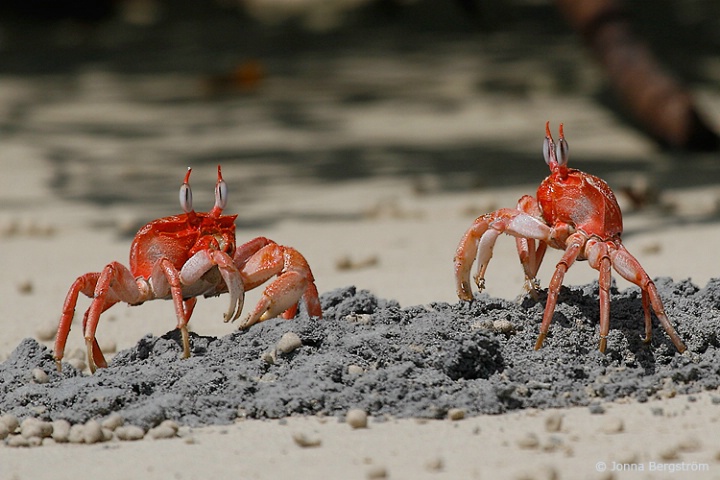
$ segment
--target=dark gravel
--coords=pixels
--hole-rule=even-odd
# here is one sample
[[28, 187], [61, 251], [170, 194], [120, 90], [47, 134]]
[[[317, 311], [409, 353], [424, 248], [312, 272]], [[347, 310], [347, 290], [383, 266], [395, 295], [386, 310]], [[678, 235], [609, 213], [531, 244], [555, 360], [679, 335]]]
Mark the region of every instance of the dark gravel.
[[[379, 299], [369, 292], [350, 287], [325, 293], [321, 298], [326, 318], [320, 321], [309, 319], [302, 311], [294, 321], [271, 320], [219, 339], [192, 334], [193, 357], [182, 361], [180, 339], [176, 330], [161, 337], [145, 336], [132, 348], [118, 353], [108, 368], [86, 376], [66, 363], [58, 374], [49, 350], [32, 339], [25, 339], [0, 367], [0, 413], [79, 423], [118, 412], [127, 422], [149, 428], [168, 418], [192, 426], [232, 422], [240, 413], [256, 419], [309, 414], [343, 415], [349, 408], [360, 408], [375, 416], [442, 418], [450, 408], [463, 408], [467, 415], [496, 414], [519, 409], [592, 405], [630, 396], [642, 401], [673, 393], [696, 393], [720, 386], [720, 279], [713, 279], [702, 289], [688, 281], [673, 283], [669, 278], [656, 281], [670, 318], [690, 350], [679, 355], [661, 327], [656, 324], [651, 345], [642, 344], [643, 315], [638, 288], [612, 292], [612, 319], [607, 354], [598, 353], [598, 284], [563, 289], [549, 336], [540, 352], [533, 350], [544, 303], [527, 299], [520, 304], [479, 294], [473, 303], [439, 303], [403, 308], [396, 302]], [[285, 332], [294, 332], [302, 339], [302, 346], [288, 353], [276, 352], [274, 347]], [[34, 383], [32, 369], [41, 368], [49, 374], [49, 383]]]

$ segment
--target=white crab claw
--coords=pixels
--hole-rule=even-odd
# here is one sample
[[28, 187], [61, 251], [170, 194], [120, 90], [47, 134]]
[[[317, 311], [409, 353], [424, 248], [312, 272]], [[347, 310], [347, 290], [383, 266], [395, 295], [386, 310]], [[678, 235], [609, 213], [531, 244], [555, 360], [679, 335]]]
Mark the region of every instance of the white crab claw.
[[230, 296], [230, 302], [228, 311], [222, 315], [224, 322], [235, 321], [241, 314], [244, 303], [244, 285], [240, 274], [238, 270], [234, 270], [222, 267], [219, 270], [228, 288], [228, 292]]
[[215, 250], [201, 250], [187, 260], [180, 273], [184, 285], [192, 285], [197, 281], [214, 266], [216, 265], [223, 279], [230, 295], [230, 303], [228, 311], [223, 314], [224, 321], [227, 322], [238, 318], [242, 310], [244, 302], [244, 294], [245, 290], [243, 281], [239, 271], [233, 262], [232, 258], [224, 252]]

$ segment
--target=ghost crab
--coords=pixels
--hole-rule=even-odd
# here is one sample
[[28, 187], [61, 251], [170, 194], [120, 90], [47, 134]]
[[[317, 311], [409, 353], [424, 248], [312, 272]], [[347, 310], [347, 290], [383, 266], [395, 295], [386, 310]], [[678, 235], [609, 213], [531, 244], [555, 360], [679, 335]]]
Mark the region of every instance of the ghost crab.
[[256, 307], [243, 321], [240, 329], [282, 314], [287, 320], [295, 315], [299, 301], [304, 298], [309, 316], [322, 317], [318, 294], [310, 267], [304, 257], [294, 248], [282, 246], [264, 237], [258, 237], [236, 248], [235, 223], [236, 215], [221, 215], [227, 203], [227, 186], [218, 167], [214, 208], [208, 212], [194, 212], [192, 205], [192, 194], [189, 184], [191, 169], [187, 170], [179, 195], [181, 206], [185, 213], [151, 221], [138, 231], [131, 245], [129, 269], [118, 262], [111, 262], [100, 272], [89, 272], [77, 278], [67, 294], [59, 322], [54, 350], [55, 361], [60, 368], [78, 297], [80, 292], [93, 299], [82, 320], [90, 371], [108, 366], [95, 336], [101, 314], [119, 301], [136, 306], [152, 299], [173, 299], [177, 319], [177, 327], [181, 332], [184, 359], [190, 356], [189, 336], [187, 326], [196, 303], [196, 297], [202, 295], [207, 297], [230, 293], [230, 305], [224, 316], [224, 322], [237, 320], [242, 312], [245, 291], [258, 287], [276, 274], [277, 278], [266, 287]]
[[462, 300], [473, 300], [470, 278], [473, 261], [477, 260], [477, 271], [474, 277], [477, 287], [482, 291], [486, 271], [496, 239], [502, 232], [516, 237], [516, 245], [526, 280], [526, 288], [534, 295], [539, 286], [536, 276], [548, 246], [565, 251], [549, 284], [545, 309], [535, 350], [541, 347], [550, 327], [560, 289], [565, 273], [576, 260], [587, 260], [591, 267], [599, 271], [600, 329], [599, 351], [605, 353], [610, 324], [610, 300], [611, 266], [626, 279], [640, 287], [645, 320], [645, 343], [650, 342], [652, 330], [650, 306], [679, 353], [685, 351], [686, 347], [669, 321], [656, 287], [638, 261], [626, 249], [620, 240], [623, 228], [621, 211], [614, 195], [607, 183], [598, 177], [567, 167], [569, 149], [560, 123], [558, 144], [554, 142], [547, 122], [543, 150], [544, 158], [552, 173], [539, 185], [536, 198], [526, 195], [520, 199], [516, 209], [504, 208], [478, 217], [461, 239], [454, 260], [457, 296]]

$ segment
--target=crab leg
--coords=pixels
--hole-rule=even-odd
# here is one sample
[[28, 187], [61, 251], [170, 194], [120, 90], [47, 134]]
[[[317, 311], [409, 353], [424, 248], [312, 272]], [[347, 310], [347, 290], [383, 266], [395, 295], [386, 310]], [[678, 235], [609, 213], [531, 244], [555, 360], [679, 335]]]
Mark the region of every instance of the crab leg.
[[303, 256], [295, 249], [278, 245], [273, 242], [266, 245], [244, 261], [241, 272], [248, 289], [253, 288], [265, 282], [275, 274], [279, 277], [266, 287], [260, 300], [255, 308], [241, 323], [240, 328], [246, 328], [256, 323], [275, 317], [284, 312], [283, 317], [288, 319], [293, 317], [297, 309], [297, 305], [302, 297], [305, 301], [308, 313], [312, 316], [321, 317], [321, 310], [316, 286], [309, 266]]
[[236, 248], [233, 259], [238, 269], [242, 270], [250, 258], [267, 245], [273, 245], [277, 243], [265, 237], [257, 237]]
[[189, 358], [190, 356], [189, 333], [187, 327], [187, 325], [197, 302], [197, 297], [192, 297], [188, 299], [183, 301], [183, 308], [185, 323], [181, 327], [177, 327], [180, 329], [181, 333], [183, 348], [183, 358]]
[[540, 349], [548, 332], [556, 306], [559, 293], [565, 274], [570, 267], [574, 263], [581, 251], [586, 239], [584, 235], [578, 232], [569, 238], [567, 248], [556, 268], [548, 288], [548, 294], [542, 322], [540, 328], [540, 332], [535, 346], [535, 350]]
[[477, 260], [477, 272], [473, 279], [480, 290], [484, 287], [484, 278], [486, 269], [491, 258], [496, 239], [500, 234], [505, 233], [515, 236], [546, 241], [550, 239], [551, 231], [549, 227], [533, 216], [518, 210], [508, 209], [501, 209], [494, 212], [478, 217], [462, 238], [456, 252], [454, 260], [455, 267], [456, 291], [459, 298], [463, 300], [472, 300], [472, 293], [470, 282], [470, 274], [473, 262]]
[[106, 367], [107, 365], [95, 337], [100, 315], [106, 310], [119, 301], [123, 301], [132, 305], [141, 303], [147, 298], [145, 294], [139, 287], [131, 272], [124, 266], [118, 262], [110, 262], [100, 274], [94, 289], [94, 297], [85, 315], [84, 324], [84, 333], [88, 355], [88, 365], [92, 373], [96, 371], [97, 366]]
[[605, 353], [610, 326], [610, 297], [611, 275], [611, 262], [608, 256], [604, 256], [601, 260], [600, 268], [599, 285], [600, 317], [600, 335], [599, 352]]
[[611, 260], [609, 256], [609, 249], [611, 244], [600, 242], [595, 239], [591, 239], [587, 243], [585, 250], [590, 266], [600, 272], [599, 280], [600, 326], [600, 341], [599, 348], [600, 352], [605, 353], [607, 342], [610, 326], [610, 298], [611, 274]]
[[651, 320], [649, 307], [651, 306], [655, 314], [675, 346], [680, 353], [684, 352], [687, 348], [678, 335], [669, 320], [666, 314], [661, 300], [654, 283], [649, 277], [637, 260], [628, 252], [622, 244], [618, 244], [616, 248], [610, 251], [610, 255], [613, 266], [618, 273], [626, 279], [640, 287], [642, 291], [642, 302], [645, 315], [646, 337], [644, 341], [649, 343], [651, 336]]
[[642, 341], [647, 344], [651, 342], [652, 332], [652, 325], [650, 313], [650, 299], [647, 290], [641, 290], [642, 294], [641, 296], [642, 300], [642, 304], [644, 312], [645, 322], [645, 336]]
[[[98, 280], [100, 276], [100, 272], [91, 272], [78, 277], [72, 285], [67, 294], [63, 307], [62, 314], [59, 321], [54, 348], [54, 358], [59, 372], [61, 369], [61, 362], [64, 355], [65, 347], [70, 330], [79, 294], [82, 293], [88, 297], [92, 297]], [[88, 317], [86, 311], [85, 319]]]
[[188, 323], [196, 303], [196, 298], [192, 297], [187, 300], [183, 300], [182, 285], [180, 273], [168, 259], [162, 257], [154, 266], [149, 284], [152, 291], [152, 295], [157, 298], [164, 298], [169, 293], [173, 301], [176, 313], [177, 320], [177, 324], [176, 328], [180, 330], [181, 334], [183, 350], [183, 358], [190, 358], [189, 334], [187, 328]]

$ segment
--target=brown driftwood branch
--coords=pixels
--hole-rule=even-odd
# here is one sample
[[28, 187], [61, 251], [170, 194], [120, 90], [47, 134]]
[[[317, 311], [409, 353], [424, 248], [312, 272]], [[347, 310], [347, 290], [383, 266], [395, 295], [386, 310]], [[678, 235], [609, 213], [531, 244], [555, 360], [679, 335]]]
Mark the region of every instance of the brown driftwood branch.
[[557, 7], [563, 13], [571, 27], [581, 35], [602, 64], [607, 73], [609, 82], [620, 98], [628, 113], [659, 142], [670, 147], [698, 151], [716, 150], [720, 144], [717, 134], [705, 123], [695, 106], [692, 97], [685, 87], [659, 64], [646, 44], [637, 36], [621, 3], [614, 0], [557, 0]]

